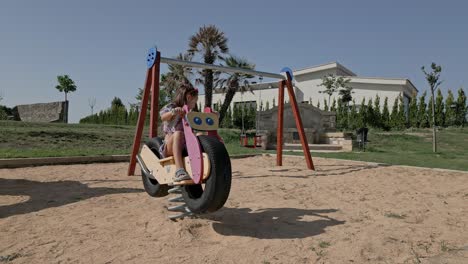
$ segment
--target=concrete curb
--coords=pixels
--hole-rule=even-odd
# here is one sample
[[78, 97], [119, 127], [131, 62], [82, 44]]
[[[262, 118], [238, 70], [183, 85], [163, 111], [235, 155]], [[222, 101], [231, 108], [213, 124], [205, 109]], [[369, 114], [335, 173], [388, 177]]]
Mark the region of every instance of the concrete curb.
[[[93, 163], [102, 163], [125, 162], [129, 162], [130, 158], [130, 155], [106, 155], [104, 156], [83, 156], [61, 157], [28, 158], [1, 159], [0, 160], [0, 168], [16, 168], [37, 166], [56, 165], [86, 164]], [[229, 158], [233, 159], [238, 159], [251, 157], [256, 156], [262, 154], [242, 154], [238, 155], [234, 155]]]
[[0, 168], [17, 168], [34, 166], [55, 165], [83, 164], [92, 163], [122, 162], [128, 162], [130, 155], [105, 155], [103, 156], [83, 156], [61, 157], [55, 157], [33, 158], [24, 158], [4, 159], [0, 159]]
[[[356, 160], [340, 159], [332, 158], [316, 157], [314, 158], [329, 159], [327, 160], [342, 161], [360, 163], [365, 163], [376, 166], [380, 166], [384, 167], [395, 166], [405, 168], [415, 169], [428, 170], [445, 172], [462, 173], [468, 174], [468, 171], [458, 170], [449, 169], [437, 168], [422, 167], [405, 165], [392, 164], [375, 162], [363, 161]], [[299, 155], [283, 155], [283, 157], [302, 158], [304, 159], [304, 157]], [[276, 156], [276, 154], [270, 154], [268, 155]]]

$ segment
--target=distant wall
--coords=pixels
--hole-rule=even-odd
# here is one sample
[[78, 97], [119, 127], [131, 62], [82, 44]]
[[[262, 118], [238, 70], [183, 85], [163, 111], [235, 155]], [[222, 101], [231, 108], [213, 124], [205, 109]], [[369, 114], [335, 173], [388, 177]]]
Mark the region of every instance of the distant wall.
[[35, 104], [19, 105], [17, 106], [19, 119], [22, 121], [31, 122], [65, 122], [68, 115], [68, 102], [61, 101], [63, 102], [39, 103]]
[[[309, 104], [301, 103], [303, 104], [298, 104], [301, 117], [306, 136], [309, 143], [319, 143], [320, 138], [319, 137], [321, 133], [332, 132], [336, 130], [336, 116], [335, 112], [323, 111]], [[258, 112], [258, 129], [265, 133], [268, 132], [272, 139], [276, 137], [276, 131], [278, 124], [277, 116], [278, 114], [278, 107], [273, 108], [265, 111]], [[293, 112], [290, 103], [284, 105], [283, 123], [284, 129], [284, 142], [289, 143], [295, 143], [299, 142], [298, 133]]]

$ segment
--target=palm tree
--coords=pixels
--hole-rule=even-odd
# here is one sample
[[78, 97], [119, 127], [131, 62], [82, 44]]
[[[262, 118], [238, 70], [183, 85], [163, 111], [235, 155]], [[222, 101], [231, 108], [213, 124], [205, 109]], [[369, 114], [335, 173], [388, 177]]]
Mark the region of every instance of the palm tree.
[[[226, 78], [220, 78], [216, 83], [216, 87], [220, 87], [223, 92], [226, 93], [225, 98], [220, 110], [220, 123], [221, 123], [231, 103], [236, 92], [239, 91], [243, 93], [248, 90], [250, 90], [250, 84], [249, 80], [255, 77], [252, 75], [240, 73], [229, 73]], [[232, 55], [225, 59], [224, 60], [226, 66], [236, 68], [240, 68], [252, 70], [255, 68], [255, 65], [249, 62], [245, 59], [236, 57]]]
[[[190, 79], [193, 76], [192, 69], [181, 65], [174, 65], [168, 64], [169, 73], [161, 75], [161, 85], [165, 88], [167, 95], [173, 95], [176, 90], [183, 84], [191, 84]], [[192, 55], [186, 53], [186, 54], [179, 53], [175, 58], [179, 60], [190, 61], [192, 60]]]
[[[221, 54], [226, 54], [229, 50], [227, 44], [227, 40], [228, 40], [223, 32], [219, 30], [215, 25], [211, 25], [201, 27], [197, 33], [190, 38], [189, 45], [188, 53], [193, 56], [193, 55], [198, 54], [203, 58], [204, 63], [209, 64], [214, 64], [217, 59], [222, 59]], [[204, 69], [201, 73], [203, 77], [203, 82], [205, 90], [205, 106], [211, 107], [212, 103], [212, 95], [213, 91], [214, 75], [213, 70], [208, 69]]]
[[55, 87], [61, 92], [64, 92], [65, 94], [65, 101], [67, 101], [67, 95], [69, 92], [73, 92], [76, 91], [76, 87], [77, 88], [73, 80], [67, 75], [63, 75], [61, 76], [57, 76], [57, 80], [59, 84]]

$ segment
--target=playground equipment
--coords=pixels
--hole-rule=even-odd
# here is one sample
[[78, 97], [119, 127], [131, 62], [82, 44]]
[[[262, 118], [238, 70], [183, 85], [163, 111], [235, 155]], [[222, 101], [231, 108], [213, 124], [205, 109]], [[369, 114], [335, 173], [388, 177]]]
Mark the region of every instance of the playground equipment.
[[[158, 110], [160, 63], [181, 65], [186, 67], [211, 69], [226, 72], [234, 72], [280, 79], [278, 107], [277, 160], [277, 166], [282, 166], [282, 135], [284, 100], [284, 88], [287, 87], [297, 127], [305, 155], [308, 168], [314, 169], [307, 141], [300, 116], [292, 85], [292, 71], [288, 68], [283, 68], [284, 75], [238, 68], [234, 68], [167, 58], [162, 57], [158, 49], [154, 47], [149, 50], [147, 57], [147, 71], [144, 91], [133, 144], [128, 171], [128, 175], [134, 175], [137, 160], [141, 168], [143, 183], [146, 191], [150, 196], [161, 197], [173, 193], [182, 195], [168, 200], [172, 202], [182, 202], [183, 204], [166, 208], [170, 211], [176, 211], [181, 213], [169, 217], [175, 219], [196, 214], [216, 211], [222, 207], [229, 196], [231, 181], [231, 166], [229, 156], [222, 140], [217, 134], [218, 118], [209, 107], [205, 107], [204, 113], [189, 112], [187, 106], [183, 106], [186, 113], [183, 119], [184, 134], [186, 139], [187, 151], [185, 159], [185, 168], [193, 180], [175, 183], [171, 181], [175, 171], [175, 163], [173, 157], [161, 158], [158, 150], [162, 143], [162, 139], [157, 136]], [[151, 91], [149, 141], [140, 148], [150, 93]], [[207, 135], [196, 136], [193, 130], [206, 131]]]

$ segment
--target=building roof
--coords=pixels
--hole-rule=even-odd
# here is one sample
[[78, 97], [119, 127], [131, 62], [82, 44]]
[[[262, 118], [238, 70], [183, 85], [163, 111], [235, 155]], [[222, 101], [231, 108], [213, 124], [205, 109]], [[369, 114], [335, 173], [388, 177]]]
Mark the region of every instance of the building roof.
[[[344, 66], [337, 62], [332, 62], [324, 64], [318, 65], [296, 70], [293, 71], [294, 76], [298, 76], [321, 71], [331, 69], [337, 68], [348, 74], [347, 77], [351, 79], [351, 83], [379, 84], [386, 85], [401, 85], [407, 87], [407, 91], [411, 96], [414, 92], [418, 93], [418, 90], [409, 79], [405, 78], [392, 78], [372, 77], [356, 76], [356, 74]], [[251, 90], [262, 90], [267, 89], [278, 88], [278, 81], [269, 82], [252, 84], [251, 85]], [[216, 89], [215, 93], [222, 93], [221, 89]]]
[[337, 62], [331, 62], [329, 63], [323, 64], [309, 67], [297, 70], [294, 70], [293, 73], [296, 76], [298, 76], [310, 73], [317, 72], [330, 69], [337, 68], [343, 71], [349, 75], [350, 76], [356, 76], [356, 74], [344, 66]]

